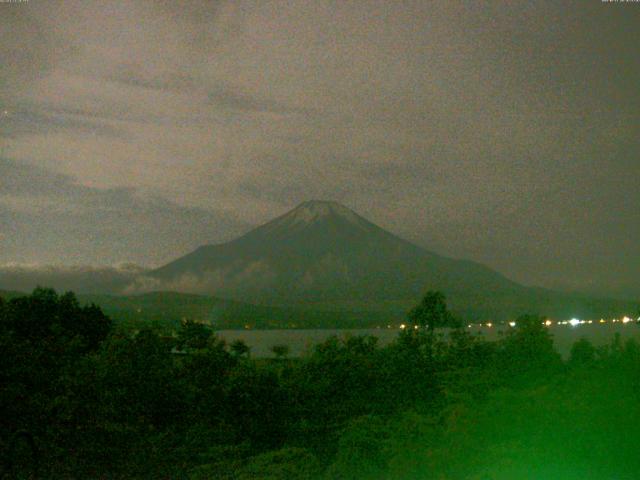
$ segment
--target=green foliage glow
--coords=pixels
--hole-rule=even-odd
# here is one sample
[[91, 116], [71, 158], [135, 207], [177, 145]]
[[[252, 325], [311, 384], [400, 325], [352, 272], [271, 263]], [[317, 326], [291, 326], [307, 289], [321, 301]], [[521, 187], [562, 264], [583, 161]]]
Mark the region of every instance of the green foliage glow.
[[[110, 331], [111, 321], [96, 307], [80, 307], [74, 296], [39, 288], [30, 296], [0, 302], [1, 393], [0, 404], [2, 475], [11, 478], [210, 478], [234, 480], [259, 479], [431, 479], [472, 480], [637, 478], [640, 462], [636, 447], [640, 442], [640, 348], [632, 339], [623, 344], [618, 336], [607, 347], [595, 348], [584, 338], [576, 342], [566, 363], [560, 358], [540, 317], [527, 315], [499, 341], [487, 342], [462, 330], [451, 330], [446, 338], [426, 328], [404, 332], [392, 345], [379, 346], [375, 337], [330, 338], [299, 358], [288, 358], [286, 346], [277, 346], [278, 359], [251, 358], [245, 343], [227, 345], [203, 325], [186, 321], [175, 337], [162, 336], [150, 329], [132, 332]], [[444, 298], [431, 297], [417, 318], [445, 318]]]

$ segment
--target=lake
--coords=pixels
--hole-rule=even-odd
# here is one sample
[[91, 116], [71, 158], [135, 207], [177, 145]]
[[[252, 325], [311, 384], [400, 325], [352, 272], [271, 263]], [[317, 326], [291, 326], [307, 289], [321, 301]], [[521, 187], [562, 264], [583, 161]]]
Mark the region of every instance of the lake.
[[[299, 356], [309, 349], [333, 335], [340, 337], [363, 335], [371, 335], [377, 337], [381, 346], [393, 341], [399, 335], [400, 329], [381, 329], [328, 329], [294, 330], [290, 329], [258, 330], [221, 330], [216, 333], [228, 342], [236, 340], [243, 340], [251, 349], [251, 356], [261, 358], [274, 356], [270, 349], [275, 345], [287, 345], [290, 349], [290, 356]], [[623, 342], [633, 337], [640, 342], [640, 326], [634, 322], [624, 324], [620, 323], [568, 325], [555, 325], [547, 327], [553, 336], [557, 350], [566, 358], [573, 343], [582, 337], [586, 338], [596, 346], [607, 344], [613, 340], [615, 333], [620, 333]], [[467, 330], [488, 340], [498, 339], [503, 332], [512, 327], [502, 325], [491, 327], [475, 325]]]

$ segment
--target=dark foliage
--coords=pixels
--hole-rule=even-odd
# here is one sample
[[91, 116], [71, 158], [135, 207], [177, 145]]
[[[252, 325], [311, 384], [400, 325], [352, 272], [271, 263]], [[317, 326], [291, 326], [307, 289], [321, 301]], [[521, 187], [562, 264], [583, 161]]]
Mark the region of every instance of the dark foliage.
[[[381, 348], [374, 337], [331, 337], [300, 358], [287, 358], [287, 346], [274, 346], [278, 359], [250, 358], [248, 346], [240, 341], [228, 346], [203, 325], [185, 321], [175, 337], [162, 336], [146, 328], [136, 332], [109, 332], [110, 322], [97, 307], [80, 307], [73, 296], [39, 288], [30, 296], [0, 302], [1, 394], [0, 478], [91, 478], [340, 479], [408, 478], [412, 479], [635, 478], [640, 467], [636, 449], [640, 439], [640, 348], [633, 340], [623, 344], [618, 336], [607, 347], [595, 349], [586, 339], [576, 342], [567, 363], [562, 361], [540, 316], [523, 316], [504, 338], [490, 343], [461, 330], [451, 330], [445, 338], [431, 328], [406, 329], [393, 344]], [[440, 326], [447, 315], [443, 297], [431, 296], [414, 319], [422, 326]]]
[[444, 294], [438, 291], [428, 291], [424, 296], [419, 304], [409, 311], [408, 317], [412, 325], [416, 325], [421, 327], [425, 327], [432, 332], [435, 328], [448, 327], [454, 327], [459, 326], [459, 322], [454, 317], [447, 307]]

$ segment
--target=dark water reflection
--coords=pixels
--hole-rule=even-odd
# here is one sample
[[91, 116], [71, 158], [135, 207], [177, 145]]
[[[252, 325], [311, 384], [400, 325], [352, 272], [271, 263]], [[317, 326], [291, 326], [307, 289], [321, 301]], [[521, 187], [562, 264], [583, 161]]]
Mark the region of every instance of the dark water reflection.
[[[290, 349], [290, 356], [299, 356], [309, 349], [333, 335], [340, 337], [362, 335], [372, 335], [378, 337], [380, 345], [388, 344], [396, 338], [400, 330], [380, 328], [381, 329], [344, 329], [340, 330], [332, 329], [322, 330], [318, 329], [308, 330], [224, 330], [216, 332], [228, 342], [240, 339], [251, 347], [251, 353], [253, 357], [272, 357], [271, 347], [275, 345], [287, 345]], [[572, 325], [555, 325], [547, 327], [553, 336], [556, 348], [564, 357], [568, 356], [572, 344], [583, 336], [597, 346], [608, 344], [613, 341], [615, 333], [620, 333], [623, 342], [630, 338], [634, 338], [640, 341], [640, 326], [634, 323], [624, 324], [620, 323]], [[490, 328], [485, 326], [472, 326], [468, 331], [475, 335], [479, 335], [488, 340], [498, 339], [510, 326], [495, 326]], [[446, 331], [442, 329], [441, 334], [445, 335]]]

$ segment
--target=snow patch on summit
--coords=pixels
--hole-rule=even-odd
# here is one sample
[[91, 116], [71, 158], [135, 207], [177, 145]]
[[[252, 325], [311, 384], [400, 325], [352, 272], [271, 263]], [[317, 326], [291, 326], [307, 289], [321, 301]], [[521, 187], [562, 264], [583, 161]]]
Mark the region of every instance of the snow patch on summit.
[[358, 215], [348, 208], [336, 202], [326, 201], [308, 201], [301, 204], [283, 218], [292, 225], [301, 224], [310, 224], [319, 219], [333, 215], [341, 217], [354, 224], [359, 224], [362, 222]]
[[318, 225], [332, 229], [341, 228], [352, 233], [356, 230], [363, 234], [377, 234], [381, 230], [348, 208], [334, 201], [326, 201], [312, 200], [299, 204], [296, 208], [248, 233], [238, 241], [249, 241], [246, 239], [257, 239], [261, 242], [269, 240], [281, 240]]

